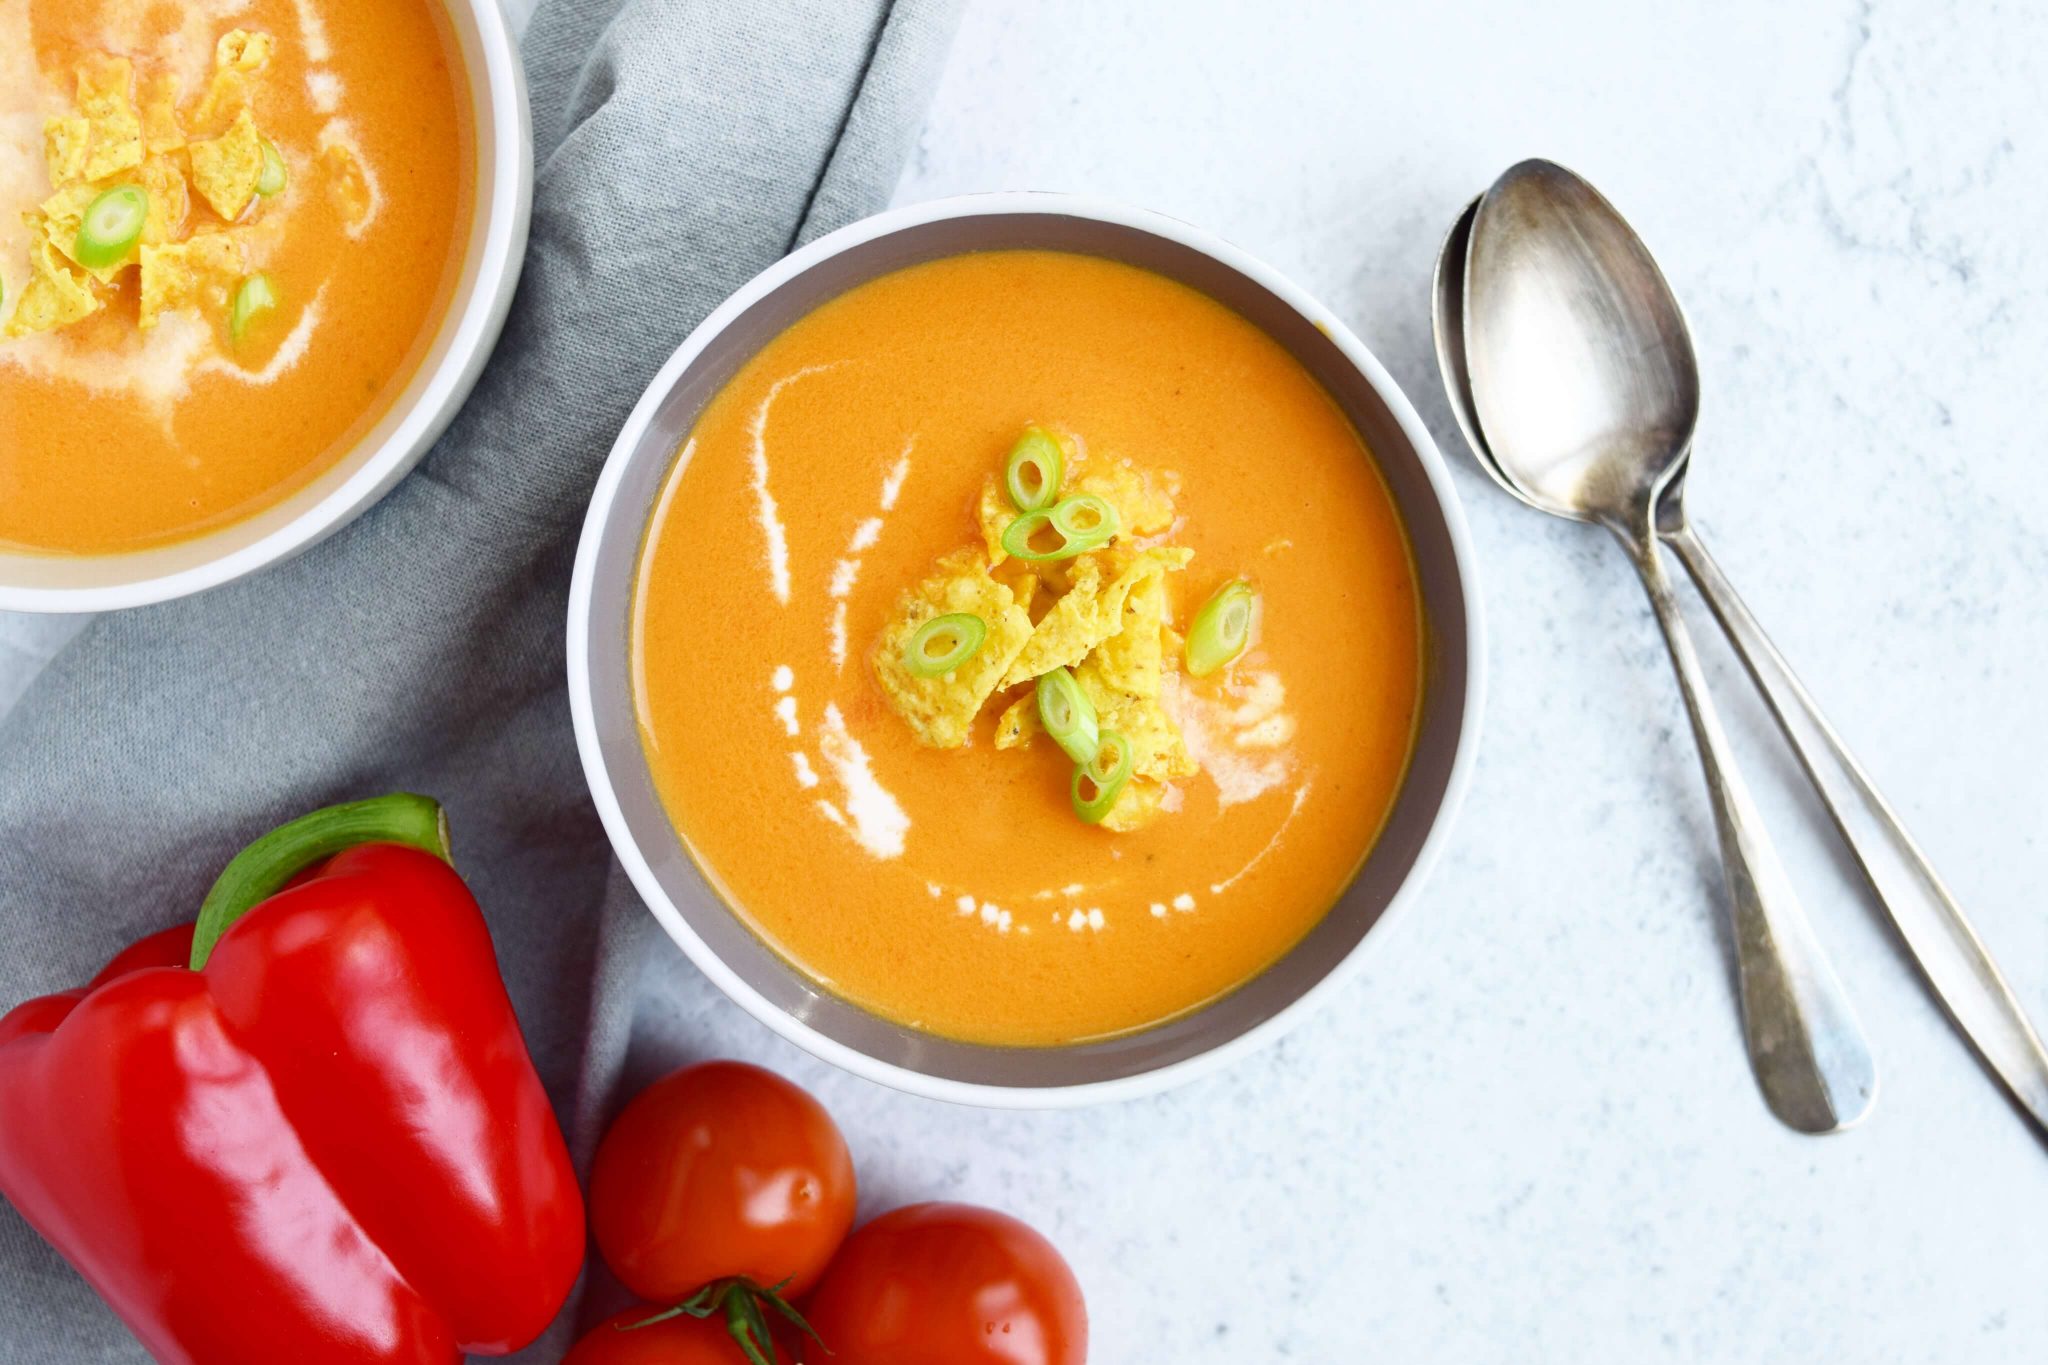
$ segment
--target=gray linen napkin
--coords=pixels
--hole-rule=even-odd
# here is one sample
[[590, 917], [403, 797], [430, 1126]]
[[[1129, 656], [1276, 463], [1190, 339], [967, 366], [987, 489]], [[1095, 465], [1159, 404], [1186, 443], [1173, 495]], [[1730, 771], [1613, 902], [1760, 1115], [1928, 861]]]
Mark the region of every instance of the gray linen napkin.
[[[530, 258], [503, 342], [469, 404], [420, 469], [352, 528], [295, 561], [197, 599], [100, 618], [54, 660], [0, 726], [0, 1006], [84, 981], [120, 945], [193, 914], [210, 879], [239, 845], [283, 818], [338, 799], [404, 788], [441, 795], [449, 807], [458, 862], [483, 905], [533, 1054], [581, 1159], [607, 1107], [627, 1037], [645, 916], [613, 868], [576, 759], [562, 681], [567, 577], [585, 499], [619, 425], [660, 362], [721, 298], [798, 243], [884, 205], [909, 150], [957, 18], [953, 0], [547, 0], [527, 39], [539, 169]], [[0, 1361], [131, 1361], [144, 1354], [86, 1287], [9, 1207], [0, 1211]], [[557, 1359], [567, 1321], [530, 1357]]]

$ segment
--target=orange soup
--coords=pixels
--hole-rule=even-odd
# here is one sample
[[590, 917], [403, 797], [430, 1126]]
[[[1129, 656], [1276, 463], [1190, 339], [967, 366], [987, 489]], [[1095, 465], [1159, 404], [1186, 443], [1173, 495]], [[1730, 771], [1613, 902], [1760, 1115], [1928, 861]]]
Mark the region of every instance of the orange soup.
[[429, 347], [456, 283], [474, 188], [474, 140], [459, 57], [439, 0], [0, 0], [0, 548], [74, 555], [135, 550], [190, 536], [248, 516], [299, 489], [341, 457], [390, 408]]
[[[826, 304], [765, 346], [703, 411], [666, 481], [641, 553], [632, 621], [633, 682], [643, 743], [665, 808], [703, 871], [755, 933], [823, 987], [891, 1020], [953, 1038], [1011, 1046], [1068, 1044], [1159, 1024], [1227, 993], [1272, 964], [1320, 920], [1355, 873], [1390, 811], [1413, 747], [1422, 680], [1423, 617], [1404, 529], [1374, 462], [1329, 394], [1271, 337], [1204, 295], [1145, 270], [1073, 253], [1002, 251], [952, 257], [880, 277]], [[1104, 543], [1096, 512], [1069, 516], [1088, 552], [1040, 560], [1003, 554], [1006, 530], [1024, 514], [1002, 478], [1020, 431], [1064, 452], [1060, 505], [1102, 507], [1120, 534]], [[1053, 673], [1079, 680], [1105, 735], [1123, 731], [1140, 764], [1106, 818], [1083, 803], [1102, 794], [1039, 719], [1034, 698]], [[1257, 604], [1249, 647], [1197, 678], [1184, 643], [1205, 601], [1233, 582]], [[1010, 545], [1028, 556], [1064, 552], [1011, 532]]]

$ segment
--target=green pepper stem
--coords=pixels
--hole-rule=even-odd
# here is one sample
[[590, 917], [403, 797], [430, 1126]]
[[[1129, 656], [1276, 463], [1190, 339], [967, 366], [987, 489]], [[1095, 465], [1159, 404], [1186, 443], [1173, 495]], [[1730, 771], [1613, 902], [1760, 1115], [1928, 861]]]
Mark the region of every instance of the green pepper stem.
[[407, 793], [395, 794], [325, 807], [291, 821], [254, 840], [228, 863], [206, 896], [196, 923], [190, 966], [201, 970], [221, 936], [246, 912], [274, 894], [304, 870], [353, 847], [368, 843], [392, 843], [416, 848], [451, 862], [447, 821], [441, 804], [429, 797]]

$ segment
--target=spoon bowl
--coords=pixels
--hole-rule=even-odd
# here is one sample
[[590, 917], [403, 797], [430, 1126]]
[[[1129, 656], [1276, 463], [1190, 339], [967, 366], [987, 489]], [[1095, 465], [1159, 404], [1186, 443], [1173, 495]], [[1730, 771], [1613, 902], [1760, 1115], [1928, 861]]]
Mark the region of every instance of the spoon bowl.
[[[1432, 277], [1432, 332], [1439, 365], [1453, 417], [1481, 469], [1507, 494], [1540, 510], [1549, 510], [1536, 502], [1502, 471], [1480, 426], [1472, 392], [1472, 384], [1465, 344], [1465, 273], [1471, 232], [1482, 198], [1474, 196], [1456, 218], [1441, 244]], [[1690, 463], [1690, 444], [1666, 478], [1657, 502], [1657, 530], [1667, 537], [1684, 529], [1687, 523], [1683, 499]], [[1578, 517], [1568, 510], [1560, 514]]]
[[1634, 522], [1648, 512], [1664, 482], [1682, 464], [1698, 422], [1700, 395], [1696, 360], [1682, 311], [1646, 248], [1617, 212], [1585, 181], [1554, 163], [1530, 160], [1510, 169], [1478, 200], [1464, 272], [1463, 336], [1475, 422], [1502, 471], [1530, 503], [1555, 515], [1604, 522]]

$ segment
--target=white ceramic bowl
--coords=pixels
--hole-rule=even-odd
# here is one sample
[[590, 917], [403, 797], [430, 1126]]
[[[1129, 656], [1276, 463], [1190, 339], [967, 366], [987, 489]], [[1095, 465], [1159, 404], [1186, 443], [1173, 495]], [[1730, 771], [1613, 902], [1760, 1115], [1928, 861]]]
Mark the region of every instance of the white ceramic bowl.
[[0, 552], [0, 611], [89, 612], [143, 605], [203, 591], [282, 560], [322, 540], [371, 506], [419, 460], [466, 400], [502, 329], [522, 268], [530, 220], [534, 174], [531, 123], [522, 63], [497, 0], [445, 0], [468, 79], [477, 145], [476, 203], [461, 277], [432, 347], [406, 389], [351, 452], [298, 492], [259, 513], [203, 535], [143, 551], [95, 556], [54, 556]]
[[[1332, 313], [1269, 267], [1209, 234], [1165, 217], [1099, 200], [1047, 194], [992, 194], [925, 203], [888, 211], [822, 238], [770, 267], [709, 315], [661, 370], [627, 421], [596, 486], [575, 565], [569, 610], [568, 671], [574, 724], [590, 788], [619, 858], [651, 911], [694, 963], [745, 1010], [800, 1047], [867, 1078], [919, 1095], [998, 1107], [1046, 1107], [1120, 1098], [1157, 1090], [1239, 1057], [1277, 1036], [1336, 988], [1387, 916], [1415, 900], [1463, 792], [1477, 737], [1483, 678], [1479, 605], [1461, 511], [1433, 440], [1384, 368]], [[1278, 963], [1225, 998], [1165, 1025], [1116, 1038], [1061, 1048], [1000, 1048], [950, 1041], [890, 1023], [822, 990], [747, 931], [707, 883], [664, 814], [639, 742], [628, 667], [628, 616], [640, 542], [667, 470], [700, 409], [762, 345], [827, 299], [890, 270], [959, 252], [1010, 247], [1058, 248], [1121, 259], [1179, 279], [1223, 301], [1268, 331], [1309, 368], [1356, 423], [1385, 474], [1410, 531], [1430, 630], [1419, 746], [1393, 813], [1371, 855], [1330, 914]]]

